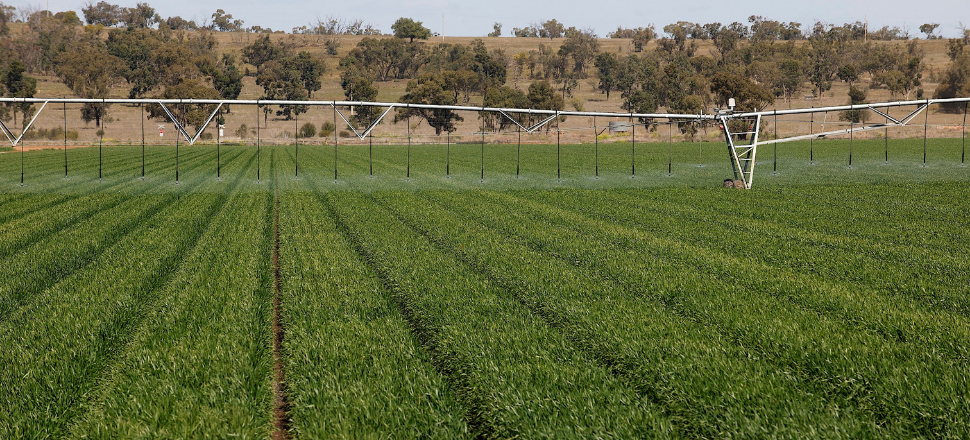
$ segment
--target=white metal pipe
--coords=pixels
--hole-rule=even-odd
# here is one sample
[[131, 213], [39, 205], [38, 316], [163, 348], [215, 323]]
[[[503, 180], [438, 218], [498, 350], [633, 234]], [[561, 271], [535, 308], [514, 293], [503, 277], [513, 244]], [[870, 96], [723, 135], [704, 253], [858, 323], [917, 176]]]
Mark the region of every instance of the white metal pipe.
[[463, 106], [354, 101], [307, 101], [285, 100], [232, 100], [210, 99], [183, 99], [115, 98], [98, 99], [76, 98], [0, 98], [0, 103], [41, 103], [46, 102], [83, 104], [87, 103], [120, 104], [157, 104], [214, 105], [218, 104], [231, 105], [296, 105], [319, 106], [355, 106], [433, 109], [461, 111], [527, 113], [542, 115], [584, 116], [627, 117], [696, 120], [700, 119], [713, 120], [713, 115], [651, 113], [589, 112], [510, 108]]

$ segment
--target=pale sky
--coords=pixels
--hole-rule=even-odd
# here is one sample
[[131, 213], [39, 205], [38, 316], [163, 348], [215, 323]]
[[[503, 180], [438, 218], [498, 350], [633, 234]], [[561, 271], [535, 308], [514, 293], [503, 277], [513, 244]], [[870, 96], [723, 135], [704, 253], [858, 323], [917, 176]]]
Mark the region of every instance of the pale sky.
[[[244, 20], [246, 26], [257, 25], [285, 31], [331, 16], [347, 20], [360, 19], [389, 34], [390, 26], [398, 17], [409, 17], [422, 22], [434, 32], [442, 33], [442, 15], [444, 15], [444, 36], [485, 36], [496, 22], [503, 23], [503, 36], [510, 36], [512, 28], [525, 26], [554, 18], [566, 25], [582, 29], [591, 28], [601, 37], [618, 27], [637, 27], [655, 24], [659, 32], [667, 24], [682, 20], [702, 23], [719, 22], [726, 24], [737, 21], [747, 24], [747, 16], [758, 15], [784, 22], [797, 21], [807, 28], [816, 21], [838, 24], [867, 20], [871, 29], [896, 26], [909, 31], [911, 36], [921, 36], [919, 26], [924, 23], [940, 23], [937, 33], [949, 37], [958, 36], [961, 22], [970, 28], [970, 0], [916, 1], [886, 0], [864, 2], [841, 0], [824, 0], [797, 2], [770, 0], [726, 1], [621, 1], [611, 0], [577, 1], [566, 0], [558, 2], [522, 0], [459, 1], [449, 0], [366, 0], [320, 1], [296, 0], [285, 2], [186, 0], [147, 1], [163, 18], [176, 15], [202, 23], [217, 9], [223, 9], [235, 18]], [[50, 9], [54, 12], [74, 9], [83, 20], [80, 10], [86, 2], [74, 0], [49, 0]], [[27, 6], [45, 10], [46, 4], [39, 1], [0, 0], [7, 4], [20, 8]], [[134, 7], [136, 0], [109, 1], [114, 4]]]

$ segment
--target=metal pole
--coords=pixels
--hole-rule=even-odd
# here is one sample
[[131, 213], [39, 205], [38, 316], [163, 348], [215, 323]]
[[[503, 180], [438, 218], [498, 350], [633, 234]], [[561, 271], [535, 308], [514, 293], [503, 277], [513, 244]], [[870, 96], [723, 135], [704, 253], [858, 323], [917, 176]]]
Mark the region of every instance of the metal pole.
[[337, 158], [339, 139], [338, 141], [337, 118], [336, 111], [336, 107], [334, 104], [333, 109], [334, 137], [334, 183], [337, 183], [338, 176], [337, 165]]
[[484, 183], [485, 159], [485, 133], [486, 129], [485, 125], [485, 121], [486, 120], [482, 119], [481, 132], [481, 170], [480, 181]]
[[372, 153], [373, 141], [373, 136], [371, 132], [368, 137], [369, 139], [369, 170], [370, 176], [372, 179], [373, 175], [373, 157]]
[[924, 127], [923, 150], [923, 167], [926, 167], [927, 149], [927, 135], [928, 127], [929, 103], [927, 99], [926, 104], [924, 123]]
[[777, 142], [778, 137], [777, 122], [777, 109], [774, 112], [774, 138], [776, 141], [773, 145], [773, 174], [777, 174]]
[[631, 114], [631, 128], [632, 134], [631, 132], [632, 137], [631, 148], [631, 178], [635, 178], [635, 130], [636, 124]]
[[295, 178], [298, 178], [298, 156], [299, 148], [298, 150], [299, 142], [299, 129], [298, 116], [296, 113], [294, 118], [295, 122]]
[[219, 111], [219, 119], [217, 119], [217, 176], [217, 180], [221, 180], [221, 131], [222, 129], [219, 123], [222, 119], [222, 111], [220, 106]]
[[556, 123], [557, 133], [557, 182], [561, 180], [561, 163], [560, 159], [561, 153], [561, 132], [559, 124], [559, 119], [557, 116], [556, 120], [557, 124]]
[[447, 140], [446, 153], [446, 178], [450, 178], [450, 131], [446, 131], [447, 135], [446, 136]]
[[521, 127], [517, 125], [518, 140], [517, 143], [517, 153], [516, 174], [516, 178], [519, 178], [520, 174], [520, 167], [521, 145]]
[[24, 168], [24, 144], [23, 137], [24, 137], [22, 134], [20, 142], [21, 150], [21, 172], [20, 187], [24, 186], [24, 173], [25, 175]]
[[256, 120], [257, 124], [257, 139], [256, 143], [257, 151], [257, 183], [261, 182], [260, 181], [260, 141], [261, 131], [260, 132], [259, 116], [260, 106], [257, 99], [256, 111], [257, 110], [256, 114], [257, 118]]
[[850, 169], [852, 166], [853, 152], [854, 130], [854, 115], [853, 118], [850, 118], [850, 138], [849, 159], [849, 163], [848, 165]]
[[407, 128], [407, 142], [406, 165], [406, 180], [410, 181], [409, 180], [410, 176], [410, 160], [411, 140], [410, 117], [408, 116], [406, 120]]
[[961, 162], [961, 166], [965, 165], [966, 138], [966, 125], [968, 109], [970, 109], [970, 102], [965, 103], [965, 111], [962, 130], [962, 143]]
[[139, 104], [140, 109], [141, 113], [141, 136], [142, 158], [142, 168], [141, 172], [142, 176], [141, 177], [144, 181], [145, 173], [145, 135], [144, 124], [145, 120], [144, 109], [144, 104]]
[[699, 161], [698, 168], [703, 167], [702, 147], [704, 134], [706, 134], [706, 128], [702, 122], [698, 122], [698, 124], [704, 132], [702, 135], [700, 132], [702, 130], [698, 130], [699, 140]]
[[63, 105], [64, 137], [64, 160], [65, 178], [69, 177], [68, 176], [68, 170], [67, 147], [67, 131], [66, 108], [66, 101]]
[[598, 130], [596, 122], [596, 116], [593, 116], [594, 134], [594, 164], [595, 178], [597, 179], [599, 178], [598, 167]]
[[176, 129], [176, 181], [176, 185], [179, 184], [179, 150], [180, 130]]
[[105, 120], [104, 105], [104, 99], [101, 106], [101, 133], [99, 137], [99, 181], [101, 181], [103, 176], [102, 170], [103, 160], [102, 152], [103, 138], [104, 131], [106, 124]]
[[674, 170], [674, 123], [667, 120], [667, 177], [670, 177]]
[[[889, 121], [888, 117], [885, 119], [887, 126], [884, 130], [884, 150], [885, 162], [888, 166], [888, 144], [889, 136], [888, 125]], [[887, 107], [887, 115], [889, 111]]]
[[810, 114], [810, 135], [813, 135], [810, 138], [810, 164], [814, 164], [814, 112]]

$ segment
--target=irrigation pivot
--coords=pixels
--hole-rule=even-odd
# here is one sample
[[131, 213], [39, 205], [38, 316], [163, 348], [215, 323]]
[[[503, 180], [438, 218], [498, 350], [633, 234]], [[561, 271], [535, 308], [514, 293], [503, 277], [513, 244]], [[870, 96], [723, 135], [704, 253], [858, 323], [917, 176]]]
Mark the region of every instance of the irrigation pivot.
[[[970, 103], [970, 97], [889, 102], [783, 110], [763, 110], [751, 112], [735, 112], [731, 104], [727, 110], [714, 109], [714, 114], [636, 113], [572, 111], [421, 104], [352, 101], [239, 100], [203, 99], [115, 99], [51, 98], [0, 98], [0, 103], [32, 103], [43, 104], [19, 136], [0, 120], [0, 129], [13, 147], [22, 140], [26, 132], [49, 103], [106, 104], [152, 104], [160, 106], [180, 135], [192, 146], [225, 105], [252, 105], [257, 107], [275, 105], [329, 106], [333, 109], [335, 122], [338, 116], [361, 141], [367, 138], [375, 127], [395, 108], [411, 109], [447, 110], [461, 112], [495, 113], [508, 119], [518, 127], [519, 133], [533, 133], [561, 116], [653, 119], [664, 119], [670, 124], [686, 122], [717, 123], [723, 133], [736, 180], [743, 182], [743, 188], [751, 189], [758, 146], [837, 136], [850, 136], [856, 132], [907, 126], [919, 115], [935, 104]], [[764, 116], [774, 116], [812, 114], [812, 122], [808, 134], [783, 137], [761, 140], [761, 123]], [[814, 132], [814, 113], [843, 112], [874, 112], [886, 122], [876, 124], [854, 123], [848, 128], [830, 131]], [[214, 109], [193, 137], [169, 109], [167, 105], [215, 105]], [[354, 126], [337, 107], [377, 107], [385, 110], [372, 123], [362, 130]], [[891, 107], [916, 107], [907, 116], [897, 119], [888, 114]], [[526, 114], [538, 117], [539, 121], [530, 126], [523, 125], [513, 114]], [[924, 139], [928, 119], [924, 116]]]

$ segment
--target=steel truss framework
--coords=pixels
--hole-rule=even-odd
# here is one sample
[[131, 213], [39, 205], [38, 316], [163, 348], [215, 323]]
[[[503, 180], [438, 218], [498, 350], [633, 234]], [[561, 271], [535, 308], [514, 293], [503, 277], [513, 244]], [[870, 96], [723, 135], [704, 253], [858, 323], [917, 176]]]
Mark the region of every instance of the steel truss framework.
[[[748, 112], [718, 111], [714, 114], [685, 114], [564, 111], [528, 109], [352, 101], [232, 100], [192, 99], [93, 99], [71, 98], [0, 98], [0, 103], [8, 104], [23, 103], [40, 104], [41, 106], [19, 135], [10, 130], [4, 121], [0, 120], [0, 129], [13, 147], [18, 144], [49, 103], [75, 104], [154, 104], [160, 106], [181, 135], [192, 146], [225, 105], [253, 105], [257, 106], [288, 105], [332, 107], [335, 114], [341, 118], [360, 140], [364, 140], [393, 109], [423, 109], [480, 112], [500, 114], [526, 133], [534, 132], [561, 116], [598, 117], [652, 119], [666, 119], [668, 123], [718, 123], [725, 137], [736, 179], [743, 181], [745, 188], [751, 189], [758, 146], [835, 136], [850, 135], [855, 132], [906, 126], [933, 104], [962, 103], [970, 106], [970, 98], [960, 98], [920, 100], [783, 110]], [[766, 140], [760, 140], [761, 124], [764, 117], [835, 112], [843, 111], [871, 111], [886, 119], [884, 124], [852, 124], [851, 128]], [[168, 107], [172, 105], [215, 105], [216, 107], [195, 134], [191, 136]], [[361, 131], [340, 111], [339, 107], [376, 107], [386, 109], [368, 126]], [[895, 118], [889, 115], [888, 108], [912, 106], [917, 108], [903, 118]], [[544, 117], [531, 126], [524, 125], [512, 115], [524, 114]], [[732, 131], [733, 127], [744, 127], [738, 131]], [[964, 131], [967, 124], [964, 116]], [[924, 118], [924, 129], [928, 124]]]

